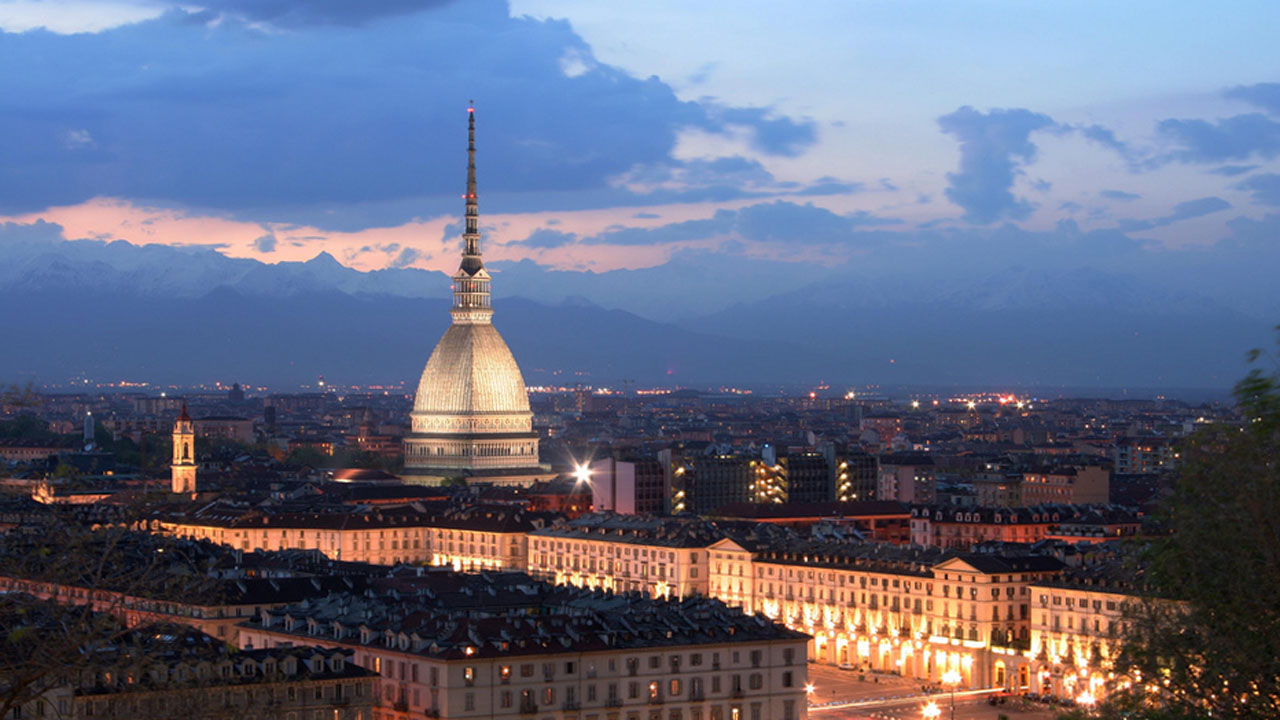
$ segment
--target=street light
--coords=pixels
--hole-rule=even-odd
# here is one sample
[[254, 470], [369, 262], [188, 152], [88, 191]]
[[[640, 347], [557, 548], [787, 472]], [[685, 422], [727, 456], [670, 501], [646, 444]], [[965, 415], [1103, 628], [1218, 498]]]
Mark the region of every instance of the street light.
[[951, 711], [950, 716], [952, 720], [955, 718], [955, 690], [962, 680], [960, 673], [953, 669], [944, 672], [942, 679], [943, 684], [950, 687], [950, 699]]
[[1077, 703], [1085, 708], [1085, 713], [1089, 714], [1097, 700], [1089, 690], [1084, 690], [1076, 699]]
[[942, 711], [934, 701], [929, 701], [922, 709], [922, 716], [927, 720], [935, 720], [940, 716]]
[[577, 483], [589, 483], [592, 475], [592, 471], [589, 465], [584, 463], [575, 464], [574, 476]]

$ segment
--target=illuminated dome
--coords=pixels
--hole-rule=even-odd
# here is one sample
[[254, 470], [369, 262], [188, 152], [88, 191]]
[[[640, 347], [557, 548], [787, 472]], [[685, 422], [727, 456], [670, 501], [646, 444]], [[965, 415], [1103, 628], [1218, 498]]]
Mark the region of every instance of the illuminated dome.
[[510, 349], [491, 322], [493, 312], [490, 291], [491, 278], [481, 261], [475, 170], [474, 113], [470, 108], [468, 168], [463, 258], [453, 278], [452, 323], [431, 354], [422, 373], [410, 418], [411, 430], [405, 441], [405, 478], [410, 481], [432, 484], [462, 477], [497, 484], [527, 484], [550, 475], [538, 466], [538, 435], [532, 429], [532, 418], [525, 383]]
[[428, 360], [420, 380], [414, 404], [414, 415], [445, 415], [528, 414], [530, 410], [526, 387], [519, 368], [509, 348], [495, 327], [490, 324], [454, 324], [446, 331]]

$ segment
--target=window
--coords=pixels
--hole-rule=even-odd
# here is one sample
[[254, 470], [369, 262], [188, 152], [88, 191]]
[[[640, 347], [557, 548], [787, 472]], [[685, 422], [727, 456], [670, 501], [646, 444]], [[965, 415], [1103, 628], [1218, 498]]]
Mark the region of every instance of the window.
[[507, 690], [500, 693], [500, 707], [505, 708], [510, 708], [512, 705], [512, 691]]
[[475, 668], [471, 666], [468, 666], [464, 668], [463, 676], [464, 674], [464, 682], [466, 686], [473, 686], [475, 679]]
[[675, 696], [679, 695], [681, 691], [681, 684], [679, 679], [671, 679], [669, 682], [669, 689], [668, 691], [670, 695]]
[[509, 684], [511, 675], [511, 666], [507, 665], [500, 666], [500, 683], [505, 684]]
[[543, 693], [543, 704], [550, 705], [554, 703], [555, 691], [554, 687], [545, 687]]
[[464, 711], [475, 711], [475, 693], [469, 692], [464, 695]]
[[791, 671], [783, 672], [782, 681], [782, 686], [788, 688], [793, 687], [793, 674]]

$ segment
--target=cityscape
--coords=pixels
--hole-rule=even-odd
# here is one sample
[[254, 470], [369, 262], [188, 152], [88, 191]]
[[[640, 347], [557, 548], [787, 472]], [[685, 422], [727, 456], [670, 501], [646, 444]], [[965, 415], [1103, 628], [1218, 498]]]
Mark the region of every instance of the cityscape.
[[[1280, 717], [1280, 382], [1274, 240], [1280, 101], [1266, 21], [1276, 9], [1246, 2], [1230, 21], [1241, 50], [1185, 75], [1157, 39], [1134, 40], [1152, 55], [1150, 76], [1032, 91], [1072, 55], [1047, 44], [1030, 65], [998, 81], [990, 63], [1014, 58], [1020, 30], [1046, 41], [1094, 23], [1133, 20], [1133, 8], [960, 2], [955, 8], [822, 3], [785, 18], [760, 6], [587, 8], [559, 2], [164, 2], [44, 3], [0, 2], [0, 55], [30, 70], [0, 114], [13, 160], [0, 177], [0, 517], [0, 718], [268, 718], [280, 720], [806, 720]], [[966, 60], [993, 80], [960, 80], [935, 53], [920, 59], [958, 87], [899, 99], [884, 35], [907, 29], [933, 51], [999, 37], [986, 56]], [[1189, 30], [1206, 9], [1172, 5], [1151, 21], [1153, 38]], [[950, 151], [919, 142], [911, 112], [932, 112]], [[865, 90], [813, 88], [847, 70], [868, 78]], [[1103, 61], [1124, 57], [1117, 38], [1088, 38]], [[430, 126], [429, 139], [404, 143], [400, 123]], [[858, 92], [892, 107], [851, 111]], [[958, 89], [992, 102], [949, 106]], [[811, 80], [792, 72], [818, 57]]]

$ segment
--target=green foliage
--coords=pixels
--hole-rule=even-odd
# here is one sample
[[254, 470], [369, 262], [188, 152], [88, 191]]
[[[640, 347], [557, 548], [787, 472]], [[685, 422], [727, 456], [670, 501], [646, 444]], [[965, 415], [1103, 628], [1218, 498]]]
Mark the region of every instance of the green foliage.
[[[1242, 422], [1212, 426], [1196, 434], [1188, 444], [1173, 493], [1161, 509], [1162, 518], [1172, 532], [1151, 545], [1145, 557], [1144, 600], [1131, 610], [1126, 634], [1115, 668], [1118, 675], [1137, 681], [1128, 689], [1116, 688], [1103, 713], [1114, 716], [1125, 712], [1137, 717], [1198, 718], [1208, 716], [1242, 718], [1280, 717], [1280, 373], [1255, 368], [1234, 388]], [[1250, 355], [1255, 364], [1264, 356], [1257, 351]]]
[[52, 440], [59, 437], [48, 429], [48, 423], [40, 419], [33, 414], [25, 412], [17, 415], [14, 419], [0, 422], [0, 437], [24, 440]]

